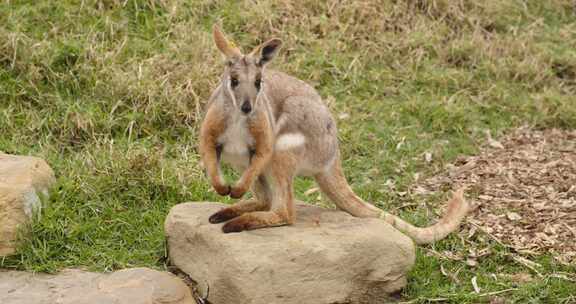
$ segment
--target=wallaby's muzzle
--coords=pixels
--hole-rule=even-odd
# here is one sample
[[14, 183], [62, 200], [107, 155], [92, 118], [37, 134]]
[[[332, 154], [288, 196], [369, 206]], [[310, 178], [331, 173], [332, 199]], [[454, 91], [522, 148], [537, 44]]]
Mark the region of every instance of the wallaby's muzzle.
[[245, 114], [249, 114], [252, 110], [252, 107], [250, 101], [246, 100], [242, 105], [241, 107], [241, 111]]

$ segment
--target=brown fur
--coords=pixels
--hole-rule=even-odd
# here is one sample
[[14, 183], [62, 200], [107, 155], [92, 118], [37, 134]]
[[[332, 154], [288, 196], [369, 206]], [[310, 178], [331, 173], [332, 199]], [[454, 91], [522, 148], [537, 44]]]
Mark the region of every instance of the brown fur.
[[211, 179], [210, 181], [216, 192], [222, 195], [228, 195], [230, 192], [230, 187], [225, 185], [221, 177], [219, 162], [216, 149], [217, 149], [217, 138], [222, 134], [226, 127], [225, 117], [219, 108], [210, 108], [207, 113], [200, 132], [200, 140], [199, 151], [208, 175]]

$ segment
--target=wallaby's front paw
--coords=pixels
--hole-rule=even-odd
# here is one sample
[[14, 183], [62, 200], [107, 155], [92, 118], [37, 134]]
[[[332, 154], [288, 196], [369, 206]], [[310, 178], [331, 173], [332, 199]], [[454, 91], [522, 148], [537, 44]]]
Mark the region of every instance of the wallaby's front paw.
[[227, 223], [223, 225], [222, 230], [225, 233], [229, 233], [240, 232], [248, 229], [249, 227], [249, 222], [247, 222], [244, 218], [240, 217]]
[[213, 185], [213, 187], [218, 194], [222, 196], [226, 196], [230, 194], [231, 190], [231, 187], [227, 185]]
[[230, 197], [237, 199], [242, 197], [247, 191], [247, 188], [239, 186], [234, 186], [233, 188], [232, 186], [230, 193]]
[[229, 220], [238, 216], [236, 212], [229, 208], [225, 208], [215, 213], [209, 217], [209, 222], [213, 224], [221, 223]]

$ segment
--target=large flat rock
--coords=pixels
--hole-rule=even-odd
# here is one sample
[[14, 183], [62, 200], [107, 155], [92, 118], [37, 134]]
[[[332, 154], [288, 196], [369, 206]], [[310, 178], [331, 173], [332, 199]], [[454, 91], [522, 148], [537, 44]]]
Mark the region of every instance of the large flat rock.
[[34, 157], [9, 155], [0, 152], [0, 256], [9, 255], [15, 252], [17, 234], [22, 224], [27, 223], [31, 218], [34, 212], [41, 208], [41, 201], [40, 196], [48, 194], [49, 187], [55, 183], [55, 179], [53, 171], [44, 160]]
[[221, 224], [214, 225], [208, 222], [209, 216], [227, 205], [215, 203], [183, 203], [172, 208], [165, 223], [171, 262], [198, 282], [201, 292], [205, 295], [209, 286], [208, 300], [214, 304], [270, 304], [296, 303], [300, 304], [357, 303], [387, 303], [388, 295], [401, 289], [406, 283], [406, 274], [414, 264], [415, 250], [412, 240], [381, 220], [355, 218], [343, 212], [298, 204], [297, 209], [297, 222], [293, 225], [227, 234], [221, 232]]
[[145, 268], [135, 268], [115, 272], [110, 274], [95, 273], [78, 270], [67, 270], [55, 275], [26, 273], [14, 271], [0, 272], [0, 303], [5, 304], [141, 304], [194, 304], [189, 287], [172, 274]]

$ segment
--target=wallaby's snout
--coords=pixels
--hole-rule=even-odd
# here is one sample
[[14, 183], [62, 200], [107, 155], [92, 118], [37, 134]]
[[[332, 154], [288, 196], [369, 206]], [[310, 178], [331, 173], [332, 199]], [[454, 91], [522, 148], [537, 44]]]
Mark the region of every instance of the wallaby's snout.
[[252, 110], [252, 108], [251, 104], [249, 100], [245, 100], [242, 105], [241, 107], [241, 111], [245, 114], [249, 114]]

